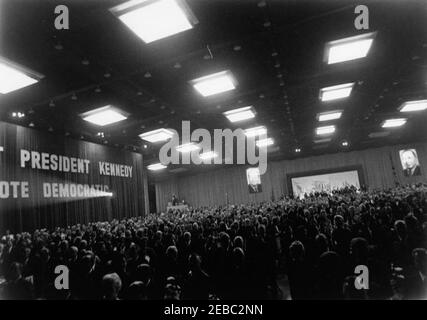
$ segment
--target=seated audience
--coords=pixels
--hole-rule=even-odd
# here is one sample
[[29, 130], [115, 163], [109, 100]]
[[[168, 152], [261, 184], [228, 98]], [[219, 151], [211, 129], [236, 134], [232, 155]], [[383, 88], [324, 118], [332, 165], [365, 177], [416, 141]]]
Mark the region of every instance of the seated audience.
[[[279, 200], [255, 204], [192, 208], [185, 212], [170, 212], [107, 222], [94, 222], [48, 230], [42, 229], [14, 234], [7, 232], [0, 240], [0, 299], [120, 299], [141, 300], [164, 299], [282, 299], [283, 284], [278, 280], [287, 276], [291, 299], [426, 299], [427, 249], [427, 185], [420, 184], [377, 191], [359, 190], [349, 187], [329, 193], [319, 192], [308, 194], [300, 200], [286, 195]], [[69, 290], [56, 290], [54, 269], [58, 264], [69, 267]], [[369, 290], [359, 290], [353, 286], [356, 278], [355, 267], [366, 265], [369, 271]]]

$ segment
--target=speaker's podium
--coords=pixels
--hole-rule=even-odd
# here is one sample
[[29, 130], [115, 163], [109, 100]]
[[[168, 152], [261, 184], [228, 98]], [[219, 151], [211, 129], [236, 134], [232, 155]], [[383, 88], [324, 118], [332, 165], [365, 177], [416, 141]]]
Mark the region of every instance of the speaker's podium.
[[170, 210], [175, 211], [177, 210], [184, 211], [188, 210], [188, 205], [186, 204], [182, 204], [172, 205], [172, 202], [168, 202], [167, 211], [169, 212]]

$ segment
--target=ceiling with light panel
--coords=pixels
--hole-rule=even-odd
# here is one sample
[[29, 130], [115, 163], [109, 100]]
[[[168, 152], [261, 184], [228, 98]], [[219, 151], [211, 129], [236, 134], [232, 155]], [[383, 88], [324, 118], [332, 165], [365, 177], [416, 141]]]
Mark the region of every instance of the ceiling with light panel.
[[[394, 144], [425, 141], [427, 136], [427, 109], [411, 101], [427, 100], [427, 3], [420, 1], [366, 1], [370, 12], [370, 29], [359, 31], [354, 26], [356, 1], [188, 0], [175, 28], [162, 25], [162, 21], [172, 21], [171, 15], [163, 16], [153, 22], [158, 24], [151, 35], [137, 14], [121, 0], [53, 1], [0, 0], [0, 57], [33, 72], [36, 79], [24, 78], [25, 87], [16, 90], [4, 71], [0, 82], [9, 82], [0, 93], [0, 119], [39, 130], [143, 153], [147, 165], [158, 162], [158, 151], [162, 143], [140, 139], [144, 133], [157, 129], [157, 139], [167, 133], [167, 127], [180, 131], [182, 120], [190, 120], [192, 128], [218, 129], [267, 129], [269, 140], [259, 142], [271, 146], [269, 159], [287, 159]], [[56, 30], [54, 26], [54, 7], [60, 4], [68, 6], [70, 14], [70, 30]], [[246, 107], [251, 116], [231, 122], [234, 110]], [[102, 122], [90, 122], [93, 110], [106, 107]], [[152, 17], [156, 12], [165, 13], [168, 8], [166, 1], [143, 15]], [[362, 42], [348, 50], [333, 46], [345, 44], [354, 37]], [[359, 53], [366, 56], [347, 61], [341, 61]], [[191, 171], [205, 170], [206, 166], [193, 167]], [[141, 27], [140, 31], [132, 31], [129, 26]], [[177, 169], [171, 166], [163, 174]], [[211, 83], [197, 82], [207, 78]], [[113, 123], [109, 118], [122, 120]]]

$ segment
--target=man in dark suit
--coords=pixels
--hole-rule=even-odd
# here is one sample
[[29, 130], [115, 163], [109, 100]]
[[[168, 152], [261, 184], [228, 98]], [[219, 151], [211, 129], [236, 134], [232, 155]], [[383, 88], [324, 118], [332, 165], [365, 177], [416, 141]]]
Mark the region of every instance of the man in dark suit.
[[175, 206], [179, 204], [178, 198], [177, 198], [175, 194], [173, 194], [172, 199], [172, 205]]
[[13, 262], [10, 267], [8, 277], [8, 281], [0, 287], [0, 300], [31, 300], [35, 298], [34, 292], [34, 288], [32, 284], [29, 280], [23, 278], [22, 273], [23, 268], [22, 264], [17, 262]]
[[258, 193], [262, 191], [261, 184], [250, 184], [248, 185], [249, 187], [249, 192], [252, 193]]
[[414, 149], [408, 149], [401, 152], [401, 161], [404, 168], [404, 174], [406, 177], [413, 176], [417, 176], [421, 175], [421, 172], [420, 167], [418, 161], [417, 155]]
[[184, 280], [183, 298], [188, 300], [195, 299], [204, 300], [208, 300], [212, 285], [210, 276], [200, 267], [202, 262], [200, 256], [196, 254], [191, 254], [188, 259], [189, 265], [190, 270], [185, 281]]
[[257, 169], [253, 169], [253, 168], [247, 170], [247, 176], [249, 192], [252, 193], [257, 193], [262, 192], [262, 188], [261, 183], [259, 172]]
[[427, 250], [424, 248], [415, 248], [412, 253], [415, 269], [413, 273], [408, 276], [405, 281], [405, 291], [404, 298], [407, 299], [423, 299], [423, 300], [427, 298]]

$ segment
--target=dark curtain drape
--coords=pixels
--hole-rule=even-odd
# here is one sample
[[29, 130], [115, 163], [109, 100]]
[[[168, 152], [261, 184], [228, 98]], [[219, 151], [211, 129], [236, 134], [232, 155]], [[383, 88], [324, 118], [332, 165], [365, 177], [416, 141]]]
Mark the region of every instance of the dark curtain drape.
[[[0, 122], [0, 146], [3, 146], [4, 151], [0, 153], [0, 181], [28, 181], [30, 186], [30, 195], [28, 199], [16, 198], [0, 199], [0, 231], [2, 234], [5, 230], [18, 231], [31, 231], [37, 228], [50, 228], [94, 221], [102, 221], [144, 215], [144, 184], [142, 155], [83, 141], [74, 140], [51, 134], [47, 134], [31, 129]], [[76, 173], [67, 173], [20, 167], [20, 149], [30, 150], [91, 160], [88, 174]], [[44, 182], [70, 183], [96, 185], [94, 184], [108, 185], [114, 197], [101, 197], [86, 199], [62, 199], [44, 198], [42, 187]], [[105, 176], [99, 175], [98, 161], [134, 166], [132, 178]]]
[[[403, 184], [421, 182], [427, 182], [427, 143], [417, 143], [409, 145], [391, 146], [348, 152], [273, 162], [269, 163], [265, 174], [261, 176], [262, 193], [249, 194], [246, 178], [246, 166], [231, 166], [191, 176], [183, 176], [156, 183], [156, 200], [157, 210], [164, 211], [173, 192], [181, 199], [185, 199], [191, 205], [196, 207], [228, 204], [241, 204], [272, 200], [290, 192], [287, 180], [288, 175], [299, 173], [355, 166], [362, 168], [363, 180], [369, 189], [379, 189], [392, 187], [397, 183]], [[400, 163], [399, 150], [414, 147], [417, 151], [421, 168], [422, 176], [405, 177]]]

